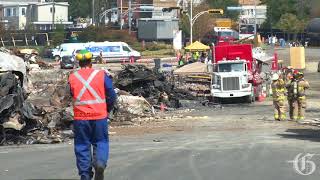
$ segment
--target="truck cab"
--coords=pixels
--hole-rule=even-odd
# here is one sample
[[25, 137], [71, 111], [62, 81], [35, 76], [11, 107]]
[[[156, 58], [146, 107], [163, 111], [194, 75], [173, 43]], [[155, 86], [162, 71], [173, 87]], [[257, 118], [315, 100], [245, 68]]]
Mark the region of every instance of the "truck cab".
[[216, 64], [216, 72], [213, 72], [212, 79], [212, 83], [211, 93], [213, 97], [220, 98], [228, 98], [245, 97], [250, 102], [254, 100], [253, 88], [251, 83], [249, 83], [249, 76], [247, 62], [246, 60], [242, 60], [234, 60], [230, 61], [230, 60], [221, 61]]
[[256, 71], [256, 65], [252, 55], [252, 46], [245, 44], [236, 45], [232, 44], [226, 45], [220, 45], [213, 47], [214, 66], [214, 70], [212, 74], [211, 93], [212, 96], [217, 99], [234, 98], [245, 98], [247, 102], [253, 102], [257, 96], [256, 91], [256, 85], [253, 80], [253, 76]]

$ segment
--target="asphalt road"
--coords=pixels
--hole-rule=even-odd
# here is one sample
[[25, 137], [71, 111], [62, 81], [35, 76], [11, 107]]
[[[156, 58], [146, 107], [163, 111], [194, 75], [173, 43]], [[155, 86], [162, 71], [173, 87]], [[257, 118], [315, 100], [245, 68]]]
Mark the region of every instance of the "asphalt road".
[[[211, 179], [230, 180], [236, 179], [241, 180], [272, 180], [279, 179], [283, 180], [318, 179], [320, 172], [317, 168], [312, 175], [305, 176], [299, 175], [288, 161], [292, 160], [301, 152], [303, 157], [307, 153], [320, 154], [320, 147], [318, 130], [310, 127], [305, 127], [292, 122], [276, 122], [269, 118], [272, 114], [269, 102], [252, 105], [243, 105], [239, 108], [235, 105], [215, 110], [196, 111], [192, 114], [207, 115], [205, 117], [177, 123], [177, 127], [182, 126], [191, 127], [186, 130], [166, 131], [155, 134], [144, 134], [137, 136], [112, 136], [111, 141], [111, 152], [109, 166], [106, 171], [106, 179], [121, 180], [161, 180], [165, 179], [172, 180], [207, 180]], [[0, 147], [0, 179], [9, 180], [32, 179], [77, 179], [77, 174], [72, 144], [62, 144], [58, 145], [40, 145], [13, 147]], [[320, 167], [320, 156], [315, 156], [310, 160]], [[309, 173], [308, 169], [299, 168], [302, 172]], [[305, 161], [307, 167], [313, 167], [309, 162]]]
[[[272, 104], [270, 100], [262, 103], [257, 102], [253, 105], [224, 105], [224, 109], [212, 109], [199, 106], [201, 110], [193, 111], [190, 115], [197, 116], [193, 119], [174, 120], [170, 120], [171, 129], [148, 134], [140, 133], [136, 135], [111, 137], [111, 151], [109, 165], [105, 173], [106, 179], [119, 180], [233, 180], [307, 180], [320, 179], [320, 142], [319, 128], [300, 125], [294, 122], [276, 122], [272, 120]], [[73, 145], [71, 144], [19, 146], [0, 147], [0, 180], [47, 179], [78, 179], [73, 150]], [[307, 53], [315, 54], [308, 58], [306, 79], [310, 81], [312, 87], [307, 97], [309, 98], [307, 114], [307, 118], [319, 118], [320, 108], [319, 98], [320, 86], [315, 66], [318, 55], [318, 50], [310, 49]], [[283, 50], [279, 52], [279, 58], [287, 60], [287, 50]], [[135, 133], [137, 130], [132, 129]], [[296, 161], [292, 162], [296, 157]]]

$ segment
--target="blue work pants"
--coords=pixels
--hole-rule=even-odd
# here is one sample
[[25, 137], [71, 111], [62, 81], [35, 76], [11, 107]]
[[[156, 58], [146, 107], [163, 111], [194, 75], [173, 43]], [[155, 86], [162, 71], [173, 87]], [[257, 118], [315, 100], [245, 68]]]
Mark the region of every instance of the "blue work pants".
[[92, 168], [101, 167], [106, 168], [109, 154], [109, 149], [108, 126], [108, 122], [106, 118], [101, 120], [74, 120], [74, 148], [76, 156], [76, 161], [79, 174], [83, 180], [91, 179], [93, 175]]

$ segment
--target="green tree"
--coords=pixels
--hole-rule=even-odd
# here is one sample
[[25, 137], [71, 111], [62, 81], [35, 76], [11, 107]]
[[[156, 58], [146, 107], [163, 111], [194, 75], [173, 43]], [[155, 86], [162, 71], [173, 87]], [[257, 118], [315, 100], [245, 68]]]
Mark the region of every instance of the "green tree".
[[297, 19], [302, 20], [309, 19], [310, 17], [312, 4], [314, 4], [310, 2], [316, 2], [319, 0], [261, 0], [261, 4], [263, 4], [267, 5], [267, 19], [263, 26], [265, 27], [269, 27], [276, 28], [278, 23], [283, 15], [288, 13], [289, 14], [295, 14], [297, 18]]
[[280, 29], [285, 33], [290, 34], [288, 33], [293, 33], [295, 36], [294, 38], [296, 38], [296, 35], [298, 33], [303, 32], [306, 24], [305, 21], [303, 21], [299, 20], [297, 16], [293, 14], [287, 13], [282, 15], [279, 21], [276, 25], [276, 27]]
[[64, 42], [65, 38], [65, 34], [64, 25], [60, 24], [58, 24], [57, 23], [56, 28], [53, 32], [52, 39], [52, 44], [55, 46], [60, 44]]
[[0, 37], [4, 38], [3, 37], [5, 36], [6, 32], [7, 32], [5, 28], [5, 24], [4, 23], [0, 23]]
[[320, 17], [320, 7], [319, 9], [320, 5], [320, 1], [318, 0], [311, 0], [311, 2], [307, 4], [310, 4], [310, 18], [313, 18]]
[[180, 29], [184, 32], [187, 37], [191, 36], [190, 35], [190, 25], [188, 16], [184, 14], [183, 13], [180, 17], [179, 25]]
[[[230, 6], [238, 6], [238, 0], [207, 0], [205, 1], [199, 5], [193, 7], [193, 16], [202, 11], [204, 11], [210, 9], [223, 9], [225, 14], [221, 15], [205, 14], [198, 18], [194, 24], [193, 26], [193, 30], [194, 40], [200, 39], [208, 32], [213, 30], [214, 25], [214, 21], [217, 16], [230, 18], [237, 21], [239, 13], [237, 12], [231, 11], [227, 11], [227, 7]], [[180, 20], [180, 27], [187, 37], [190, 35], [190, 24], [188, 16], [186, 14], [182, 14]]]
[[[216, 17], [221, 17], [221, 15], [215, 15], [206, 13], [199, 17], [195, 22], [193, 26], [193, 30], [194, 40], [200, 40], [209, 32], [213, 30]], [[209, 5], [205, 3], [202, 4], [194, 8], [195, 14], [199, 12], [205, 11], [209, 9], [210, 9]]]
[[[71, 18], [84, 17], [92, 17], [92, 0], [69, 0], [69, 16], [73, 17]], [[95, 17], [97, 18], [100, 13], [102, 12], [106, 9], [110, 8], [110, 2], [105, 0], [95, 0]], [[66, 1], [64, 0], [59, 0], [62, 1]]]
[[69, 14], [72, 18], [83, 17], [90, 17], [91, 15], [91, 9], [92, 5], [91, 1], [85, 0], [70, 0], [69, 3], [70, 4], [69, 9]]
[[[99, 41], [98, 37], [99, 33], [101, 35], [100, 29], [98, 27], [92, 26], [90, 26], [83, 30], [79, 35], [79, 39], [81, 42], [98, 41]], [[102, 41], [105, 39], [100, 39], [100, 41]]]

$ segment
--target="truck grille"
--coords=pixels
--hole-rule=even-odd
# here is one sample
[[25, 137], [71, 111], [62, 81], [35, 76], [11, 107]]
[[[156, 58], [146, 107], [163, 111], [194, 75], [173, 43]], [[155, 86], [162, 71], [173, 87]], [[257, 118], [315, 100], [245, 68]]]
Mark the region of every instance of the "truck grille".
[[230, 90], [240, 90], [239, 79], [239, 77], [224, 77], [223, 80], [223, 90], [227, 91]]

